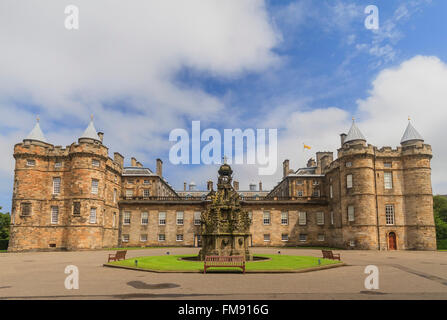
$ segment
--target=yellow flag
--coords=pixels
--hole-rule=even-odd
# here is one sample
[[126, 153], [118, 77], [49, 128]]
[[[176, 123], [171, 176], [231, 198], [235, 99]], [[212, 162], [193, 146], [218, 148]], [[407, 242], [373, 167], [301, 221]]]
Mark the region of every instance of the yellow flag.
[[309, 149], [310, 151], [311, 147], [305, 144], [303, 144], [303, 148], [305, 149]]

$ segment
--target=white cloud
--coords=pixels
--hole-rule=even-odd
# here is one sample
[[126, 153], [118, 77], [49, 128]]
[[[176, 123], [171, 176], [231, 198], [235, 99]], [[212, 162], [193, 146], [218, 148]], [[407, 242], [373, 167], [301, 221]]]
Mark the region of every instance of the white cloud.
[[[0, 89], [1, 113], [9, 115], [0, 119], [2, 125], [8, 124], [22, 133], [32, 127], [36, 112], [41, 114], [43, 126], [58, 122], [59, 127], [65, 123], [77, 124], [79, 133], [73, 132], [70, 141], [55, 137], [55, 143], [70, 144], [81, 133], [91, 113], [95, 113], [97, 126], [106, 132], [105, 138], [116, 147], [125, 146], [129, 152], [136, 149], [160, 150], [166, 146], [159, 138], [173, 128], [184, 125], [182, 116], [206, 117], [217, 120], [224, 103], [199, 88], [178, 86], [174, 80], [177, 72], [186, 67], [220, 77], [236, 77], [247, 71], [260, 71], [275, 64], [279, 60], [271, 50], [277, 43], [278, 37], [269, 23], [263, 1], [254, 0], [246, 1], [202, 1], [71, 1], [80, 9], [80, 30], [70, 32], [64, 28], [64, 4], [57, 1], [41, 1], [38, 6], [32, 1], [1, 1], [0, 6], [0, 31], [2, 59], [0, 59]], [[126, 103], [125, 107], [111, 108], [106, 105], [120, 100]], [[19, 101], [33, 106], [32, 111], [27, 108], [19, 109]], [[18, 114], [26, 114], [22, 121], [12, 121]], [[54, 133], [45, 130], [50, 137], [59, 135], [58, 129]]]
[[[366, 99], [357, 101], [357, 110], [353, 112], [357, 118], [357, 124], [370, 143], [378, 147], [387, 146], [395, 147], [400, 146], [400, 140], [407, 125], [407, 117], [410, 116], [415, 127], [425, 139], [425, 143], [430, 144], [433, 150], [432, 169], [432, 180], [434, 193], [447, 194], [447, 171], [444, 166], [447, 161], [447, 146], [444, 135], [446, 125], [447, 111], [445, 104], [447, 100], [447, 64], [436, 57], [417, 56], [406, 61], [394, 68], [385, 69], [379, 73], [372, 83], [372, 87]], [[312, 110], [307, 110], [304, 104], [290, 104], [296, 108], [272, 106], [271, 112], [266, 114], [264, 119], [259, 121], [259, 127], [275, 125], [280, 129], [278, 160], [278, 170], [274, 176], [257, 176], [253, 168], [247, 166], [235, 170], [247, 186], [250, 181], [256, 182], [262, 180], [266, 188], [272, 188], [282, 178], [282, 160], [290, 159], [291, 168], [296, 169], [305, 165], [308, 159], [315, 156], [316, 151], [333, 151], [335, 158], [340, 144], [340, 133], [348, 131], [351, 123], [351, 114], [339, 107], [323, 108]], [[303, 151], [303, 143], [313, 147], [310, 151]], [[280, 109], [288, 110], [287, 114], [276, 112]]]

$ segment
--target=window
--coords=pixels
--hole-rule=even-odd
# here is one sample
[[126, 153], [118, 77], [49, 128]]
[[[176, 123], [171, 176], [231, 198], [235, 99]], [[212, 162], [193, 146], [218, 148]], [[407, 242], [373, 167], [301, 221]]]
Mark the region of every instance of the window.
[[56, 162], [55, 164], [55, 168], [61, 168], [62, 166], [62, 162]]
[[248, 214], [250, 220], [250, 224], [253, 220], [253, 212], [251, 211], [249, 211]]
[[282, 212], [281, 215], [281, 224], [284, 225], [288, 225], [288, 212]]
[[22, 203], [21, 206], [21, 215], [24, 216], [30, 216], [31, 214], [31, 203]]
[[143, 225], [147, 225], [148, 223], [148, 212], [142, 212], [141, 215], [141, 224]]
[[31, 166], [34, 167], [36, 163], [36, 161], [32, 159], [28, 159], [27, 162], [27, 166]]
[[269, 242], [270, 240], [270, 234], [264, 234], [264, 240], [265, 242]]
[[346, 162], [346, 167], [352, 167], [352, 162]]
[[393, 181], [392, 172], [384, 172], [384, 183], [385, 189], [392, 189], [393, 187]]
[[141, 234], [140, 237], [140, 242], [146, 242], [147, 240], [147, 234]]
[[127, 181], [127, 183], [132, 184], [134, 184], [134, 179], [129, 178]]
[[194, 225], [200, 225], [201, 223], [201, 212], [194, 212]]
[[123, 234], [122, 241], [125, 242], [129, 242], [129, 234]]
[[115, 227], [116, 225], [116, 213], [113, 213], [112, 227]]
[[60, 190], [61, 178], [59, 177], [54, 177], [53, 180], [53, 194], [56, 195], [60, 194]]
[[165, 225], [166, 223], [166, 212], [159, 212], [159, 225]]
[[79, 202], [73, 202], [73, 215], [80, 215], [81, 211], [81, 203]]
[[143, 184], [147, 185], [151, 183], [150, 182], [149, 180], [145, 180], [144, 179]]
[[334, 225], [334, 213], [332, 210], [330, 213], [330, 217], [331, 225]]
[[303, 180], [297, 180], [296, 184], [299, 185], [303, 185], [304, 184]]
[[183, 241], [183, 234], [177, 234], [176, 237], [176, 241]]
[[303, 197], [303, 191], [299, 190], [298, 192], [297, 190], [297, 196], [299, 197]]
[[54, 224], [58, 224], [58, 218], [59, 210], [58, 206], [52, 206], [51, 209], [51, 223]]
[[314, 189], [313, 192], [312, 196], [315, 197], [319, 197], [320, 195], [320, 190], [318, 189]]
[[264, 211], [263, 216], [263, 224], [265, 225], [269, 225], [270, 223], [270, 212], [266, 211]]
[[126, 189], [126, 198], [130, 198], [133, 197], [133, 190], [131, 189]]
[[150, 190], [148, 189], [144, 189], [143, 192], [143, 197], [147, 198], [148, 197], [150, 196]]
[[299, 212], [299, 225], [306, 225], [306, 212]]
[[346, 180], [347, 186], [348, 189], [353, 187], [353, 176], [350, 174], [346, 176]]
[[114, 189], [113, 192], [113, 203], [116, 203], [117, 195], [117, 189]]
[[317, 225], [324, 225], [324, 212], [318, 212], [316, 213], [317, 221]]
[[313, 180], [313, 185], [319, 185], [319, 181], [317, 180]]
[[165, 239], [165, 234], [158, 234], [158, 241], [165, 241], [166, 237]]
[[95, 159], [93, 159], [92, 162], [92, 166], [97, 167], [99, 167], [100, 163], [99, 160]]
[[288, 241], [289, 239], [288, 238], [288, 234], [282, 234], [281, 237], [281, 241]]
[[318, 241], [324, 241], [325, 239], [325, 235], [323, 234], [318, 234]]
[[355, 219], [354, 210], [354, 206], [350, 205], [349, 207], [348, 205], [348, 220], [349, 222], [353, 222]]
[[99, 181], [95, 179], [92, 180], [91, 189], [91, 193], [94, 194], [98, 194], [98, 187]]
[[392, 163], [390, 162], [385, 162], [384, 165], [385, 168], [392, 168]]
[[177, 212], [176, 223], [178, 225], [183, 225], [184, 223], [184, 213], [182, 212]]
[[331, 184], [329, 187], [329, 192], [331, 200], [333, 197], [333, 187]]
[[125, 211], [124, 213], [123, 220], [123, 224], [125, 225], [129, 225], [131, 221], [131, 212]]
[[395, 221], [394, 209], [394, 205], [386, 205], [385, 208], [386, 220], [386, 224], [389, 225], [394, 225]]
[[90, 214], [89, 221], [91, 224], [95, 224], [96, 222], [96, 208], [91, 208], [90, 210]]
[[355, 246], [355, 240], [350, 240], [350, 246], [353, 247]]
[[302, 242], [306, 242], [307, 240], [307, 235], [305, 234], [300, 234], [299, 237], [299, 241]]

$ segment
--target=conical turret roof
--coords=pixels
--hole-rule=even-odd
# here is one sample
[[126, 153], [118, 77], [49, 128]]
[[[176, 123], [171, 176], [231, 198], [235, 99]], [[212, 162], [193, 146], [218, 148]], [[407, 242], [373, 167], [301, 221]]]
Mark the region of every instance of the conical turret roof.
[[344, 141], [345, 143], [348, 142], [359, 140], [365, 141], [366, 143], [366, 139], [357, 126], [356, 127], [355, 120], [353, 119], [352, 125]]
[[94, 126], [93, 120], [93, 116], [92, 115], [91, 120], [88, 126], [85, 130], [83, 134], [81, 135], [80, 139], [86, 138], [95, 140], [100, 141], [98, 134]]
[[34, 127], [28, 135], [24, 140], [30, 140], [39, 141], [47, 143], [47, 141], [40, 127], [39, 122], [39, 118], [37, 118], [37, 121]]
[[423, 137], [419, 134], [417, 130], [413, 127], [410, 121], [409, 121], [406, 129], [401, 139], [401, 144], [410, 141], [424, 141]]

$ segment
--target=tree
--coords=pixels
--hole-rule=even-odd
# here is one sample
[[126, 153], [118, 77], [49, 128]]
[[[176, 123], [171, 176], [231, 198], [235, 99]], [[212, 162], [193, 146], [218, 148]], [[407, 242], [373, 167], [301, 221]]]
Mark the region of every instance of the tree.
[[445, 239], [447, 239], [447, 198], [443, 196], [434, 196], [433, 201], [434, 217], [436, 228], [436, 236], [438, 240]]
[[[0, 239], [9, 239], [10, 217], [9, 213], [4, 213], [0, 212]], [[3, 207], [0, 207], [0, 211], [2, 208]]]

